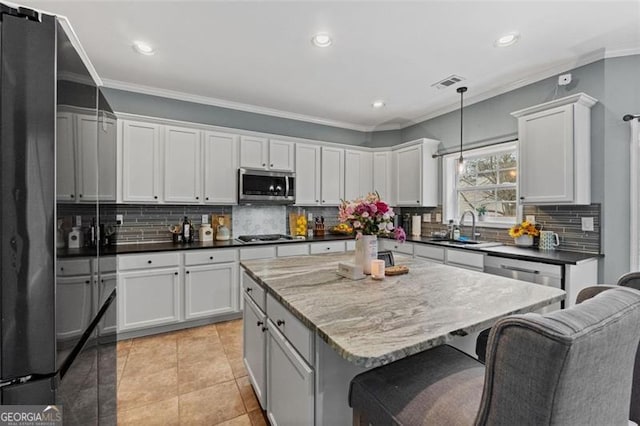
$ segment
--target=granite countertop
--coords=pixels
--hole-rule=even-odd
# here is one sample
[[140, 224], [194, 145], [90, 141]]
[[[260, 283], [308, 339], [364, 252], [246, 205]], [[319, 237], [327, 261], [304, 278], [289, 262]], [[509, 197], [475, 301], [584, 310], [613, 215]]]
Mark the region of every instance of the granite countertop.
[[[352, 240], [355, 236], [347, 235], [340, 235], [328, 234], [322, 237], [316, 237], [284, 241], [264, 242], [254, 242], [244, 243], [235, 239], [224, 241], [198, 242], [183, 244], [175, 244], [171, 242], [147, 243], [140, 243], [113, 245], [105, 247], [100, 247], [100, 255], [107, 255], [128, 254], [182, 250], [191, 250], [251, 247], [278, 244], [289, 244], [343, 240]], [[84, 247], [86, 248], [72, 249], [66, 248], [57, 250], [57, 258], [81, 257], [96, 256], [96, 248]]]
[[449, 341], [458, 335], [464, 335], [490, 327], [497, 319], [506, 315], [531, 311], [564, 299], [566, 293], [562, 290], [435, 263], [402, 255], [396, 255], [396, 264], [404, 264], [410, 268], [409, 274], [377, 281], [370, 278], [353, 282], [336, 274], [338, 262], [353, 262], [353, 253], [341, 253], [260, 260], [242, 261], [241, 264], [251, 276], [298, 318], [332, 347], [345, 359], [359, 366], [370, 367], [380, 366]]
[[557, 250], [541, 250], [537, 248], [527, 248], [508, 245], [482, 246], [484, 245], [477, 246], [472, 244], [466, 245], [452, 245], [446, 242], [436, 241], [429, 237], [421, 237], [407, 236], [407, 242], [441, 246], [449, 248], [467, 250], [486, 253], [490, 256], [496, 256], [516, 259], [542, 262], [550, 264], [563, 265], [570, 264], [574, 265], [588, 259], [604, 257], [604, 255], [600, 254], [576, 252]]

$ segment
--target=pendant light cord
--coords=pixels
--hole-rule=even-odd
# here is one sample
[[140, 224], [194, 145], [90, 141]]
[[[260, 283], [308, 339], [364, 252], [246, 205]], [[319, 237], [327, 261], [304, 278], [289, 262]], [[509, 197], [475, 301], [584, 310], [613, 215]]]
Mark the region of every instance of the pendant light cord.
[[456, 91], [461, 94], [460, 95], [460, 155], [458, 161], [460, 166], [462, 164], [464, 160], [462, 155], [463, 149], [463, 98], [464, 94], [467, 90], [467, 87], [459, 87]]

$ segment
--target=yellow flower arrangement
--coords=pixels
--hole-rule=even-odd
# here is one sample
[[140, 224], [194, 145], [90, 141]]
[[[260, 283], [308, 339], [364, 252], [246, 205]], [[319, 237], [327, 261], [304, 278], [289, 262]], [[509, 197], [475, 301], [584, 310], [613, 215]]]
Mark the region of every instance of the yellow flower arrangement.
[[517, 224], [509, 229], [509, 235], [513, 238], [517, 238], [523, 235], [539, 236], [539, 230], [535, 226], [535, 225], [525, 220], [521, 224]]

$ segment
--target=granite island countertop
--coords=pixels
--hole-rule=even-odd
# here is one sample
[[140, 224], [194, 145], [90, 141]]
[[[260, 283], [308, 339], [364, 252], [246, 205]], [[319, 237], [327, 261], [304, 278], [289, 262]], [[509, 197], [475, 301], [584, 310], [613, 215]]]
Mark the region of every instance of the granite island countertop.
[[259, 260], [241, 261], [242, 265], [252, 277], [308, 327], [315, 332], [344, 358], [356, 365], [367, 367], [379, 366], [445, 343], [454, 338], [490, 327], [497, 319], [510, 314], [529, 312], [564, 299], [566, 294], [562, 290], [449, 266], [401, 255], [396, 256], [396, 264], [404, 264], [410, 268], [410, 274], [392, 277], [377, 281], [370, 278], [353, 282], [336, 274], [338, 262], [353, 262], [353, 253], [341, 253]]

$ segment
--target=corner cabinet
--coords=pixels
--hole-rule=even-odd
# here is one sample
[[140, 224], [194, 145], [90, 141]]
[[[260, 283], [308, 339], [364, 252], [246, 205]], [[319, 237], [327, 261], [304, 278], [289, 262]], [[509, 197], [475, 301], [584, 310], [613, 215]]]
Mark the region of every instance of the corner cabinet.
[[591, 143], [590, 128], [591, 107], [598, 101], [583, 93], [574, 95], [548, 102], [511, 113], [518, 120], [519, 154], [519, 177], [518, 181], [520, 202], [524, 204], [591, 204], [591, 192], [590, 147]]
[[396, 205], [410, 207], [435, 207], [438, 203], [438, 160], [432, 156], [437, 152], [439, 141], [428, 139], [421, 139], [416, 141], [409, 142], [406, 146], [392, 151], [395, 158], [395, 183]]

